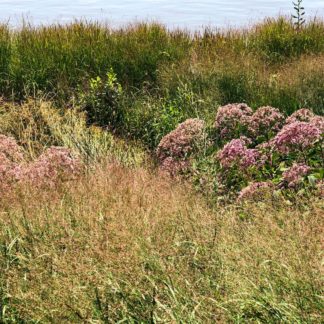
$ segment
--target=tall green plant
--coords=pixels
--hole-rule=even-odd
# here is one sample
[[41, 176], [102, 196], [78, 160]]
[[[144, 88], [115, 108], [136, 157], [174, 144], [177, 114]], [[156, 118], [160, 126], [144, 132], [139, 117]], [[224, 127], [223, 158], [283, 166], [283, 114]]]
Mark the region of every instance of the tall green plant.
[[294, 20], [294, 25], [297, 31], [301, 31], [300, 30], [305, 23], [306, 21], [304, 17], [305, 13], [305, 9], [302, 5], [302, 1], [304, 0], [297, 0], [297, 3], [293, 2], [295, 13], [292, 17]]

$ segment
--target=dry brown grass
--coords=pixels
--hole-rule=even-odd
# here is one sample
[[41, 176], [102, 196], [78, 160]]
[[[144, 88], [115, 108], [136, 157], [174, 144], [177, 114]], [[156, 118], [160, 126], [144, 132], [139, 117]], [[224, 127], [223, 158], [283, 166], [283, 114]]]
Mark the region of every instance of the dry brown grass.
[[321, 240], [323, 224], [323, 202], [314, 201], [303, 207], [286, 206], [278, 202], [214, 208], [209, 208], [201, 197], [194, 195], [186, 185], [170, 181], [141, 169], [132, 169], [110, 164], [103, 164], [77, 182], [63, 185], [59, 188], [40, 191], [30, 188], [22, 188], [8, 200], [2, 196], [0, 208], [0, 317], [2, 322], [34, 321], [59, 323], [84, 322], [94, 323], [123, 321], [130, 322], [243, 322], [247, 321], [268, 322], [321, 322]]

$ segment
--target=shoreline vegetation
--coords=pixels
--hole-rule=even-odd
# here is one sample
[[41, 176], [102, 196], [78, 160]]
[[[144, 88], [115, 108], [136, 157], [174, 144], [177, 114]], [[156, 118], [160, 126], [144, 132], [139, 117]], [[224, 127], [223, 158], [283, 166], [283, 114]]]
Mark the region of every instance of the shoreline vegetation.
[[0, 28], [0, 323], [7, 323], [179, 323], [323, 323], [322, 236], [324, 204], [324, 20], [318, 19], [298, 24], [279, 16], [242, 30], [206, 31], [192, 35], [182, 30], [169, 31], [158, 23], [131, 24], [119, 29], [82, 21], [66, 25], [32, 26], [26, 22], [20, 30], [13, 30], [3, 23]]

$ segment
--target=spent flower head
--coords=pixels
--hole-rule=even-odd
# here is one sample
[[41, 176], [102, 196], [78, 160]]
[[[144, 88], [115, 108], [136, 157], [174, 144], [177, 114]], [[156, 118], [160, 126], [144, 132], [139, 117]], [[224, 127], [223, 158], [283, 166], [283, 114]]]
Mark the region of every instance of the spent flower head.
[[0, 158], [5, 159], [6, 159], [12, 163], [19, 163], [23, 161], [24, 159], [23, 151], [21, 146], [19, 146], [14, 138], [10, 137], [0, 134]]
[[3, 135], [0, 135], [0, 187], [1, 191], [6, 190], [10, 187], [12, 183], [19, 181], [22, 175], [24, 157], [22, 148], [19, 146], [14, 138]]
[[179, 160], [175, 159], [172, 157], [166, 157], [161, 163], [159, 169], [161, 172], [173, 177], [174, 177], [179, 174], [184, 172], [185, 171], [189, 168], [189, 161], [185, 160]]
[[197, 119], [187, 119], [186, 121], [178, 125], [178, 127], [162, 138], [157, 148], [157, 157], [161, 163], [165, 158], [170, 157], [177, 159], [182, 159], [187, 157], [195, 148], [197, 144], [203, 140], [204, 136], [204, 130], [205, 124], [203, 120]]
[[81, 162], [79, 158], [73, 155], [69, 149], [62, 147], [50, 147], [36, 160], [29, 165], [25, 172], [25, 177], [27, 180], [40, 185], [45, 184], [54, 185], [58, 180], [65, 181], [73, 179], [80, 173], [81, 169]]

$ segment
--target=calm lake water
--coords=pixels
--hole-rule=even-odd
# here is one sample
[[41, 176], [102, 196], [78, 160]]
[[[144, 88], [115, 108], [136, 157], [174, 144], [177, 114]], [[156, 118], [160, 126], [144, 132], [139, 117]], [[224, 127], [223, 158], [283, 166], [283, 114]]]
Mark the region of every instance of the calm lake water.
[[[20, 26], [23, 17], [36, 24], [46, 24], [56, 22], [64, 23], [76, 19], [84, 18], [90, 20], [97, 20], [108, 23], [114, 26], [119, 26], [131, 22], [144, 20], [148, 21], [157, 20], [171, 28], [178, 27], [185, 27], [192, 30], [208, 25], [218, 27], [239, 26], [246, 25], [259, 20], [266, 16], [288, 15], [292, 14], [292, 5], [290, 0], [175, 0], [69, 0], [0, 0], [0, 21], [9, 21], [12, 26]], [[324, 17], [324, 0], [304, 0], [304, 6], [308, 15]]]

